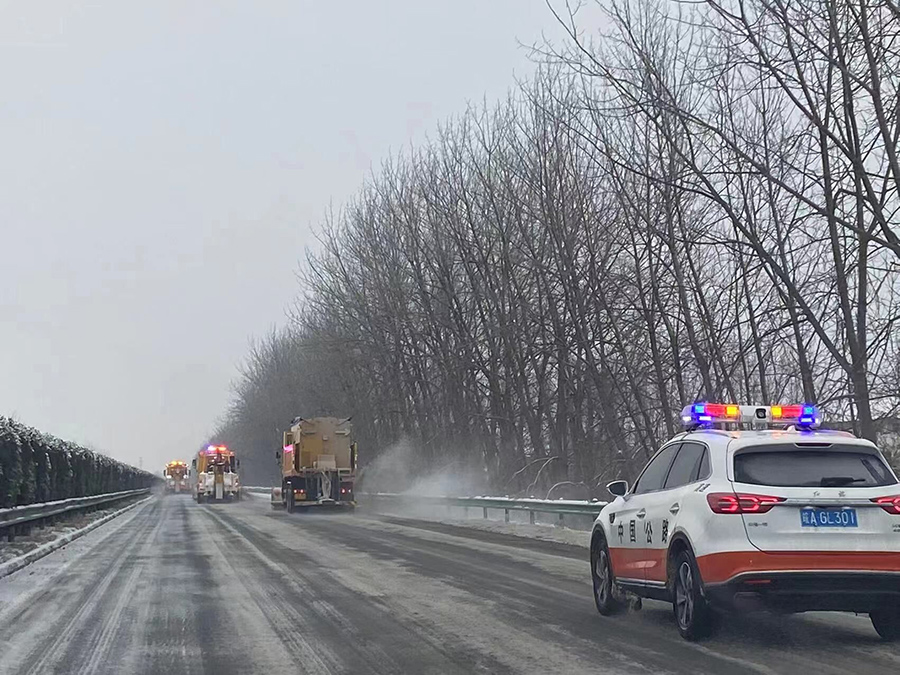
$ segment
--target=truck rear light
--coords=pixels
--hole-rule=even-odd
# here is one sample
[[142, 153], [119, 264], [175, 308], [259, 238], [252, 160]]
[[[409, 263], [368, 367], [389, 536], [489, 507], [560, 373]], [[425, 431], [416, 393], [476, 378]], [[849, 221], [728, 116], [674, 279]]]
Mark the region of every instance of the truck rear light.
[[895, 495], [893, 496], [889, 496], [871, 499], [871, 501], [879, 505], [886, 512], [893, 515], [900, 515], [900, 495]]
[[741, 493], [709, 493], [707, 497], [707, 501], [712, 511], [718, 514], [759, 514], [768, 512], [775, 505], [783, 501], [787, 498], [772, 496]]

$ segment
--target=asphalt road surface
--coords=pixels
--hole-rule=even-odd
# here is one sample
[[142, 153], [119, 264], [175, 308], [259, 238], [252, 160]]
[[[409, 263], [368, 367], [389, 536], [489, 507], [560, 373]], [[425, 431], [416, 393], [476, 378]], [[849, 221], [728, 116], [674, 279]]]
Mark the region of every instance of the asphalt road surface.
[[233, 504], [197, 505], [184, 496], [156, 497], [30, 567], [0, 581], [0, 673], [218, 674], [339, 673], [453, 674], [458, 673], [817, 673], [891, 673], [900, 671], [900, 647], [880, 643], [867, 618], [849, 615], [761, 616], [727, 619], [712, 639], [697, 645], [679, 639], [668, 604], [645, 602], [643, 610], [614, 618], [601, 618], [593, 608], [587, 560], [572, 548], [435, 524], [365, 515], [271, 512], [264, 497]]

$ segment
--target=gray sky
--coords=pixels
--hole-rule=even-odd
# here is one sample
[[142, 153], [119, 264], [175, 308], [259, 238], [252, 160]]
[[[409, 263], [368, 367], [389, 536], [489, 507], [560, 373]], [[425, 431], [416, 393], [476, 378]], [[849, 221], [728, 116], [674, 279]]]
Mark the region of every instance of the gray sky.
[[172, 457], [187, 457], [202, 442], [227, 403], [230, 382], [251, 338], [284, 321], [284, 309], [298, 292], [294, 275], [305, 246], [315, 243], [310, 233], [331, 201], [337, 205], [355, 192], [371, 169], [393, 150], [417, 141], [472, 100], [502, 98], [515, 79], [533, 71], [526, 52], [517, 45], [558, 33], [543, 0], [357, 0], [51, 1], [0, 1], [0, 411], [59, 436], [90, 444], [115, 457], [153, 469]]

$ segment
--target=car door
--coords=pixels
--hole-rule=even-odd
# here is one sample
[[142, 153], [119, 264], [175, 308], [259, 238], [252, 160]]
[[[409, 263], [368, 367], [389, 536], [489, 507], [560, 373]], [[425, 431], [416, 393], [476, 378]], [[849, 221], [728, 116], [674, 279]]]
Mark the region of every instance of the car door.
[[694, 441], [683, 441], [680, 445], [677, 454], [671, 464], [661, 489], [647, 496], [644, 506], [646, 513], [644, 520], [644, 542], [648, 549], [644, 570], [646, 582], [651, 585], [665, 584], [667, 577], [667, 565], [666, 560], [670, 536], [675, 529], [682, 507], [683, 495], [696, 490], [702, 479], [710, 476], [708, 449], [704, 444]]
[[618, 579], [644, 583], [646, 576], [644, 571], [649, 561], [649, 550], [646, 544], [646, 535], [644, 523], [647, 515], [647, 504], [653, 499], [653, 495], [661, 489], [669, 472], [669, 468], [681, 442], [674, 442], [663, 447], [647, 464], [630, 492], [623, 498], [621, 507], [611, 514], [609, 546], [613, 570]]

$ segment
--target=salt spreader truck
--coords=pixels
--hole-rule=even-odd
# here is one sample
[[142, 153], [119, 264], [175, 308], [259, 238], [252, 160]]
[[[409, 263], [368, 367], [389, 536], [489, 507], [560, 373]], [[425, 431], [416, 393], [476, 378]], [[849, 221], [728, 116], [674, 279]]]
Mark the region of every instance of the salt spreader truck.
[[356, 506], [354, 491], [357, 465], [357, 444], [353, 441], [350, 420], [327, 417], [304, 419], [297, 417], [292, 423], [290, 430], [284, 433], [282, 451], [275, 453], [281, 469], [283, 485], [272, 489], [271, 502], [274, 509], [285, 508], [289, 513], [300, 507], [329, 506], [352, 508]]
[[188, 476], [188, 468], [185, 461], [178, 460], [174, 460], [166, 464], [163, 474], [165, 481], [165, 493], [178, 493], [189, 491]]
[[238, 472], [240, 462], [233, 452], [223, 445], [211, 445], [199, 451], [192, 463], [194, 471], [194, 478], [192, 484], [192, 494], [198, 503], [209, 501], [224, 501], [241, 500], [241, 491]]

